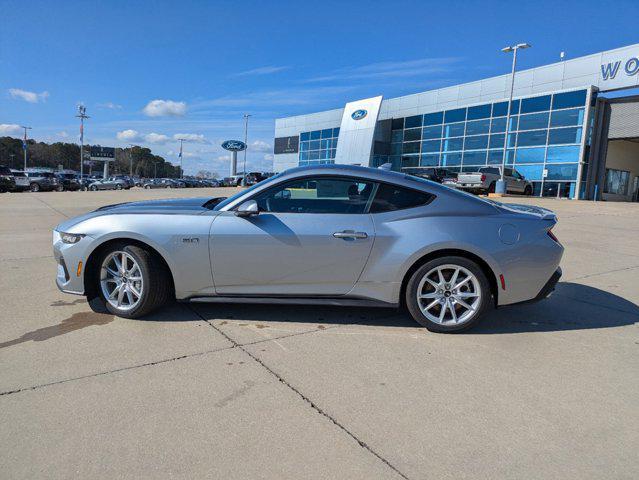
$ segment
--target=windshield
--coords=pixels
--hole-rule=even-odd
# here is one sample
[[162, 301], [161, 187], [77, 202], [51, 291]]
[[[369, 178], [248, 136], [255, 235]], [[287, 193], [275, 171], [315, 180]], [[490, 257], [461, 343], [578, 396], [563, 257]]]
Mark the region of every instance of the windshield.
[[218, 211], [220, 210], [234, 201], [238, 198], [250, 192], [258, 187], [260, 187], [272, 182], [281, 176], [282, 172], [281, 172], [261, 182], [257, 183], [246, 189], [242, 190], [234, 195], [226, 199], [215, 206], [214, 211]]

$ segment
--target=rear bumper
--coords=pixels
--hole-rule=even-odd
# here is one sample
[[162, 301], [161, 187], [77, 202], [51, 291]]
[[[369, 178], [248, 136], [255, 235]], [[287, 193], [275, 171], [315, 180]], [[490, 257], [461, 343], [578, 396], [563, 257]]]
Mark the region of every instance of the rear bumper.
[[518, 304], [524, 304], [535, 303], [539, 301], [549, 297], [553, 292], [558, 282], [562, 275], [562, 270], [559, 266], [556, 271], [552, 274], [550, 278], [535, 297], [531, 299], [521, 302], [516, 303]]

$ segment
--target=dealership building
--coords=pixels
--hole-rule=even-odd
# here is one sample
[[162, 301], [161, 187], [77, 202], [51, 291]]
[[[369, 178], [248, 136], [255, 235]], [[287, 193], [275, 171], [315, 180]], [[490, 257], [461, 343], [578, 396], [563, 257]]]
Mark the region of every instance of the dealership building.
[[373, 166], [390, 163], [393, 170], [415, 173], [428, 168], [439, 167], [455, 172], [476, 171], [482, 166], [500, 166], [505, 158], [506, 164], [533, 182], [535, 196], [541, 196], [622, 201], [637, 201], [639, 185], [639, 95], [620, 96], [618, 92], [608, 99], [605, 93], [639, 88], [639, 44], [516, 72], [509, 125], [505, 125], [511, 84], [510, 74], [390, 99], [381, 96], [349, 102], [342, 108], [310, 114], [277, 119], [275, 126], [274, 170], [278, 172], [296, 166], [334, 163]]

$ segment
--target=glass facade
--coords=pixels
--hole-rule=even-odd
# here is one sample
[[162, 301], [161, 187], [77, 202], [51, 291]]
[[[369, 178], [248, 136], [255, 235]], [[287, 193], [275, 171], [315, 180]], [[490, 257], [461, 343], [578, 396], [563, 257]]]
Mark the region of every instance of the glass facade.
[[534, 183], [534, 191], [536, 195], [574, 196], [586, 113], [587, 89], [518, 99], [511, 102], [511, 117], [507, 130], [506, 125], [508, 102], [498, 102], [395, 119], [392, 122], [390, 157], [373, 157], [373, 166], [390, 161], [395, 169], [414, 169], [418, 167], [441, 166], [453, 171], [473, 171], [483, 166], [501, 164], [504, 156], [504, 142], [507, 141], [506, 162]]
[[301, 132], [300, 138], [299, 165], [329, 164], [334, 163], [335, 154], [336, 150], [339, 133], [340, 128], [331, 128], [327, 129], [305, 132]]

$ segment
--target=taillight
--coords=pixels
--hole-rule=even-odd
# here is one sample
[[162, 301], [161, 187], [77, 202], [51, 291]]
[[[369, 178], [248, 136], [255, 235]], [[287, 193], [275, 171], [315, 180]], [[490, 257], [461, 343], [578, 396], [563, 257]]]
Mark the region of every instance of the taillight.
[[556, 237], [552, 231], [552, 229], [549, 229], [547, 232], [548, 236], [557, 243], [559, 243], [559, 241], [557, 237]]
[[486, 175], [484, 174], [482, 174], [480, 179], [482, 183], [483, 182], [486, 180]]

